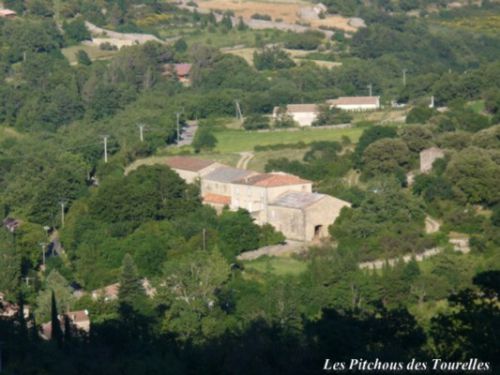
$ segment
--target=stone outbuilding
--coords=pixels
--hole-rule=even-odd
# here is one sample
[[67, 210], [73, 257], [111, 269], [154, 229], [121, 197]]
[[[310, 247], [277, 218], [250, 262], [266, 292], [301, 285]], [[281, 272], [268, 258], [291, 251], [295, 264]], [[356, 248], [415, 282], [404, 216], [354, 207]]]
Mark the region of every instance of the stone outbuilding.
[[259, 224], [269, 223], [284, 234], [287, 239], [299, 241], [315, 241], [328, 236], [328, 227], [333, 224], [339, 215], [342, 208], [351, 206], [351, 203], [324, 194], [305, 192], [297, 192], [291, 191], [283, 194], [268, 205], [267, 208], [259, 212], [254, 216]]
[[439, 148], [435, 147], [431, 147], [420, 152], [420, 173], [428, 173], [432, 170], [433, 164], [437, 159], [444, 158], [445, 155], [443, 150]]

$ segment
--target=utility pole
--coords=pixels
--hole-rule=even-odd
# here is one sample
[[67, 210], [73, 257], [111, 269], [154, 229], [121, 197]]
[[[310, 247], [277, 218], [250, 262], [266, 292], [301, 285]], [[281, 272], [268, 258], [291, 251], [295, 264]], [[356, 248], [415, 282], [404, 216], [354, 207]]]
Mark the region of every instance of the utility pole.
[[179, 144], [180, 140], [180, 112], [176, 112], [176, 120], [177, 136], [177, 144]]
[[29, 280], [34, 278], [30, 277], [25, 277], [22, 279], [24, 279], [27, 286], [29, 286]]
[[41, 245], [42, 251], [42, 263], [45, 268], [46, 259], [45, 252], [46, 246], [47, 244], [43, 242], [39, 243], [40, 247]]
[[406, 86], [406, 77], [407, 69], [404, 69], [402, 70], [403, 74], [403, 86]]
[[372, 94], [372, 84], [368, 84], [370, 85], [367, 85], [367, 87], [369, 91], [369, 95], [371, 98]]
[[238, 100], [235, 100], [236, 111], [236, 115], [237, 119], [239, 119], [242, 123], [243, 119], [243, 116], [241, 110], [240, 104]]
[[143, 142], [144, 142], [144, 134], [143, 136], [144, 129], [144, 124], [138, 124], [140, 137], [140, 141]]
[[102, 135], [101, 137], [103, 138], [104, 146], [104, 162], [107, 163], [108, 161], [107, 144], [107, 142], [109, 135]]
[[65, 222], [65, 206], [66, 202], [62, 200], [62, 201], [59, 202], [61, 207], [61, 228], [64, 228]]
[[202, 232], [203, 236], [203, 250], [206, 251], [206, 230], [204, 227]]

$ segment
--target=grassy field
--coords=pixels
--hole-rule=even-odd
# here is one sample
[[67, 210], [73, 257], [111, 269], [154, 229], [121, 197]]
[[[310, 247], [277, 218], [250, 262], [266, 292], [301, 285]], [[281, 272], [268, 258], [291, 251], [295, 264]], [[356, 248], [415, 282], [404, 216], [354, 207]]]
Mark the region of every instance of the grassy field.
[[497, 35], [500, 31], [500, 15], [480, 15], [474, 16], [459, 18], [449, 21], [443, 21], [442, 23], [447, 26], [454, 28], [460, 28], [470, 30], [470, 31], [488, 33]]
[[302, 160], [304, 155], [307, 150], [305, 149], [284, 149], [286, 150], [264, 151], [260, 152], [256, 152], [254, 158], [251, 159], [248, 165], [248, 169], [263, 172], [266, 164], [271, 159], [286, 158], [290, 160]]
[[296, 143], [300, 141], [307, 143], [315, 141], [340, 141], [342, 136], [348, 136], [352, 142], [356, 142], [362, 133], [364, 128], [356, 128], [338, 129], [322, 129], [318, 128], [312, 129], [300, 129], [296, 131], [275, 131], [265, 132], [230, 130], [217, 131], [215, 135], [218, 141], [216, 151], [222, 153], [226, 153], [246, 151], [253, 151], [255, 145], [259, 145], [263, 146], [268, 145], [284, 143]]
[[12, 138], [19, 139], [23, 137], [24, 137], [24, 135], [19, 133], [14, 129], [13, 128], [0, 126], [0, 141], [2, 141], [8, 138]]
[[244, 262], [245, 270], [251, 271], [255, 271], [260, 273], [264, 273], [271, 272], [275, 275], [281, 276], [294, 275], [298, 275], [306, 271], [307, 267], [307, 263], [293, 258], [287, 257], [262, 257], [252, 261], [248, 261]]
[[[321, 60], [305, 59], [305, 56], [311, 51], [304, 51], [296, 50], [284, 49], [291, 57], [296, 64], [299, 64], [303, 62], [313, 62], [320, 66], [324, 67], [329, 68], [337, 67], [343, 64], [339, 62], [325, 61]], [[232, 54], [241, 57], [246, 60], [249, 65], [253, 66], [253, 53], [258, 49], [256, 48], [241, 47], [243, 48], [226, 48], [223, 52]]]
[[473, 101], [468, 103], [467, 106], [475, 112], [478, 113], [483, 113], [485, 109], [485, 104], [484, 100], [480, 100], [476, 101]]
[[[164, 150], [169, 153], [164, 155], [158, 156], [153, 156], [137, 160], [132, 163], [125, 168], [125, 174], [127, 174], [141, 166], [149, 166], [159, 164], [165, 164], [165, 161], [170, 157], [177, 153], [174, 151], [179, 151], [183, 150], [182, 155], [186, 154], [186, 151], [191, 151], [192, 149], [188, 147], [184, 148], [178, 148], [172, 147]], [[220, 154], [207, 153], [205, 154], [187, 154], [190, 156], [196, 157], [202, 159], [207, 159], [216, 161], [226, 165], [235, 166], [240, 158], [240, 155], [236, 153]], [[1, 139], [1, 130], [0, 132], [0, 141]]]
[[97, 46], [93, 46], [80, 44], [80, 45], [73, 46], [64, 48], [62, 50], [63, 55], [67, 58], [70, 64], [77, 64], [76, 53], [80, 50], [84, 50], [89, 56], [91, 60], [108, 59], [112, 57], [117, 51], [106, 51], [102, 50]]
[[254, 47], [256, 44], [256, 40], [259, 39], [264, 43], [284, 42], [286, 33], [279, 30], [252, 30], [250, 29], [242, 31], [236, 30], [231, 30], [227, 32], [216, 31], [212, 32], [208, 32], [205, 30], [199, 30], [191, 28], [159, 28], [158, 33], [163, 38], [168, 38], [180, 36], [190, 45], [198, 43], [206, 44], [216, 48], [225, 48], [239, 46]]

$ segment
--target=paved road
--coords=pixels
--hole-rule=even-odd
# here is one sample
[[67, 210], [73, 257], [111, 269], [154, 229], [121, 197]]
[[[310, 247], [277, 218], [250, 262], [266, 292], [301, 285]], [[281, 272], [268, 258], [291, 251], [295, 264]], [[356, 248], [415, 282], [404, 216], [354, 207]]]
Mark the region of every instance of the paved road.
[[179, 146], [190, 145], [192, 144], [195, 135], [198, 128], [198, 121], [187, 121], [187, 126], [182, 129], [181, 132], [181, 139], [177, 145]]

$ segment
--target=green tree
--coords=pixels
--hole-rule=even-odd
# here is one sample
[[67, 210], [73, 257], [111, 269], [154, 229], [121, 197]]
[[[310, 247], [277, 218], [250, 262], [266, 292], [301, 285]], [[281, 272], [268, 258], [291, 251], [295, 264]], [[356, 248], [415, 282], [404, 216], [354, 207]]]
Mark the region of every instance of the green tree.
[[257, 51], [254, 52], [253, 57], [254, 66], [259, 70], [265, 70], [286, 69], [295, 66], [294, 62], [286, 52], [281, 49], [277, 47], [271, 48], [265, 48], [259, 52]]
[[375, 126], [365, 129], [359, 139], [355, 149], [353, 157], [356, 165], [361, 166], [363, 154], [366, 148], [372, 143], [380, 139], [387, 138], [396, 138], [397, 134], [395, 129], [390, 127]]
[[5, 239], [0, 237], [0, 268], [2, 271], [0, 275], [0, 291], [3, 291], [4, 293], [13, 294], [18, 288], [21, 275], [21, 260], [19, 256], [15, 251], [12, 245], [7, 243], [12, 242], [6, 238]]
[[369, 176], [380, 174], [396, 173], [400, 168], [404, 169], [408, 166], [409, 160], [409, 149], [403, 141], [399, 139], [380, 139], [370, 144], [365, 150], [363, 154], [363, 171]]
[[497, 184], [500, 179], [500, 167], [497, 163], [493, 161], [490, 153], [481, 149], [471, 147], [454, 154], [446, 169], [445, 175], [465, 197], [471, 203], [479, 203], [494, 204], [500, 200], [500, 193]]
[[78, 18], [71, 22], [63, 22], [63, 30], [65, 34], [66, 39], [69, 44], [76, 44], [82, 41], [87, 40], [91, 40], [91, 35], [85, 24], [84, 18]]
[[231, 261], [242, 252], [255, 249], [259, 246], [259, 227], [254, 221], [247, 211], [240, 209], [238, 211], [234, 212], [226, 210], [221, 214], [218, 225], [219, 235], [219, 246], [224, 256]]
[[78, 50], [76, 54], [76, 59], [77, 57], [78, 64], [86, 66], [93, 64], [88, 54], [83, 50]]
[[406, 117], [406, 123], [409, 124], [423, 124], [427, 123], [432, 116], [435, 115], [436, 111], [432, 108], [430, 108], [426, 106], [414, 106], [410, 111]]
[[254, 130], [265, 129], [269, 128], [269, 118], [262, 115], [254, 114], [255, 115], [250, 115], [245, 118], [243, 124], [244, 129], [247, 130]]
[[214, 149], [217, 143], [217, 138], [213, 134], [210, 128], [206, 127], [200, 127], [196, 133], [193, 141], [192, 145], [194, 149], [197, 153], [203, 150], [210, 150]]
[[162, 325], [165, 331], [177, 334], [180, 340], [185, 341], [191, 340], [195, 342], [199, 342], [222, 334], [227, 328], [224, 321], [226, 317], [220, 307], [219, 292], [230, 276], [230, 266], [217, 250], [211, 252], [199, 251], [185, 255], [173, 261], [169, 261], [165, 264], [164, 275], [161, 279], [159, 297], [168, 307], [165, 313]]
[[[71, 293], [67, 280], [56, 270], [52, 270], [47, 277], [45, 281], [45, 287], [43, 291], [38, 294], [36, 301], [37, 307], [35, 311], [35, 315], [38, 322], [46, 322], [50, 318], [53, 311], [53, 303], [56, 302], [56, 312], [59, 311], [63, 313], [69, 311], [74, 301], [74, 298]], [[52, 297], [57, 295], [57, 300]]]
[[62, 347], [63, 338], [63, 334], [59, 317], [56, 300], [55, 292], [52, 289], [51, 294], [51, 340], [55, 341], [59, 347]]
[[125, 304], [131, 307], [140, 307], [145, 301], [145, 291], [142, 284], [142, 280], [139, 276], [135, 264], [131, 255], [127, 253], [124, 257], [122, 267], [119, 283], [120, 284], [118, 297], [120, 304]]

